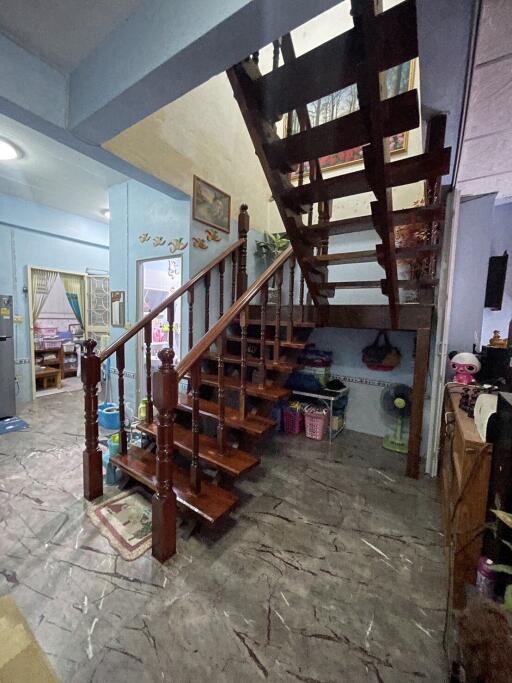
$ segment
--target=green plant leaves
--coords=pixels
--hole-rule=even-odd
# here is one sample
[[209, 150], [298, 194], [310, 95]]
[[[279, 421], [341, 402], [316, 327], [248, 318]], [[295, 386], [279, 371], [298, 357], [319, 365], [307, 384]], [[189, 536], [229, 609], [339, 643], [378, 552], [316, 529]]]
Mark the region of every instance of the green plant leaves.
[[512, 514], [500, 510], [492, 509], [494, 510], [490, 510], [495, 514], [497, 518], [509, 527], [512, 528]]
[[492, 571], [500, 573], [506, 573], [512, 575], [512, 565], [496, 564], [496, 565], [492, 565]]

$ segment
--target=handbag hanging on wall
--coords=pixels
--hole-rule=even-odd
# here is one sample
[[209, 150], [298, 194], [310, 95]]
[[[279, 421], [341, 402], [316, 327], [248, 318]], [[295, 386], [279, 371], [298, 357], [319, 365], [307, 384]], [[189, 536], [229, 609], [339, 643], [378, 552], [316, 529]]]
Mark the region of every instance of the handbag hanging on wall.
[[391, 371], [400, 364], [401, 358], [401, 354], [399, 349], [391, 344], [386, 331], [380, 330], [374, 341], [363, 349], [362, 356], [363, 363], [370, 369], [380, 371]]

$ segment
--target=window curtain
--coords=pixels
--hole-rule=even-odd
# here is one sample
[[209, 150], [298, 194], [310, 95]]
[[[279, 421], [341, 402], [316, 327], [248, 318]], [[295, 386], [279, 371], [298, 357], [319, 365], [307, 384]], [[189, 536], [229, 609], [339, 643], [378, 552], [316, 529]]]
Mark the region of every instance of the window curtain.
[[32, 271], [32, 308], [33, 322], [35, 323], [39, 317], [50, 292], [57, 278], [58, 272], [34, 269]]
[[84, 330], [85, 297], [84, 278], [81, 276], [61, 273], [60, 277], [65, 290], [68, 301], [78, 321]]

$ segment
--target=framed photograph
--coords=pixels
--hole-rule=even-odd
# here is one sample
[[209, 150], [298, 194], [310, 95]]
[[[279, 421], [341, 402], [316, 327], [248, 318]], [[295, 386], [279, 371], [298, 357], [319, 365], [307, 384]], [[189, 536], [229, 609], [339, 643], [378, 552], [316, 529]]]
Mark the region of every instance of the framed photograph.
[[125, 292], [120, 290], [115, 291], [111, 291], [111, 323], [112, 327], [125, 327]]
[[194, 175], [193, 182], [193, 219], [229, 234], [230, 230], [230, 211], [231, 199], [229, 195], [198, 177]]
[[[348, 87], [308, 104], [308, 110], [312, 126], [317, 126], [359, 110], [357, 88], [355, 84]], [[386, 72], [387, 86], [387, 98], [392, 97], [412, 89], [414, 82], [414, 73], [415, 59], [392, 68]], [[355, 148], [326, 156], [320, 159], [321, 170], [327, 171], [363, 161], [363, 148], [360, 146]], [[408, 131], [389, 137], [390, 153], [393, 154], [406, 152], [408, 147]], [[296, 113], [294, 111], [291, 126], [291, 135], [299, 132], [300, 128]], [[284, 133], [285, 137], [288, 126], [287, 117], [284, 117]], [[309, 174], [309, 166], [307, 161], [304, 165], [304, 175]], [[298, 173], [293, 173], [292, 178], [298, 177]]]

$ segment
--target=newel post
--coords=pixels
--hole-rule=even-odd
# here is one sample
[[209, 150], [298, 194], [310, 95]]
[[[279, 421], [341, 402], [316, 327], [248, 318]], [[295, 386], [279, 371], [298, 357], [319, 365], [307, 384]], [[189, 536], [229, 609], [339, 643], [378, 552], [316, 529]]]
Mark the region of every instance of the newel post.
[[173, 487], [173, 453], [174, 449], [173, 428], [178, 396], [178, 384], [176, 371], [173, 364], [174, 354], [172, 348], [164, 348], [157, 354], [161, 362], [161, 368], [153, 375], [153, 383], [154, 403], [158, 410], [157, 431], [156, 476], [156, 491], [152, 500], [152, 555], [162, 563], [176, 553], [176, 499]]
[[83, 453], [83, 467], [84, 497], [91, 502], [103, 494], [102, 454], [99, 448], [98, 439], [98, 386], [100, 379], [101, 358], [95, 353], [96, 342], [93, 338], [84, 342], [85, 351], [81, 356], [81, 374], [84, 390], [85, 442], [85, 449]]
[[246, 290], [248, 282], [247, 273], [247, 237], [249, 230], [250, 217], [248, 213], [248, 206], [245, 204], [241, 204], [240, 211], [238, 218], [238, 238], [245, 240], [239, 250], [237, 277], [237, 286], [236, 295], [238, 299]]

